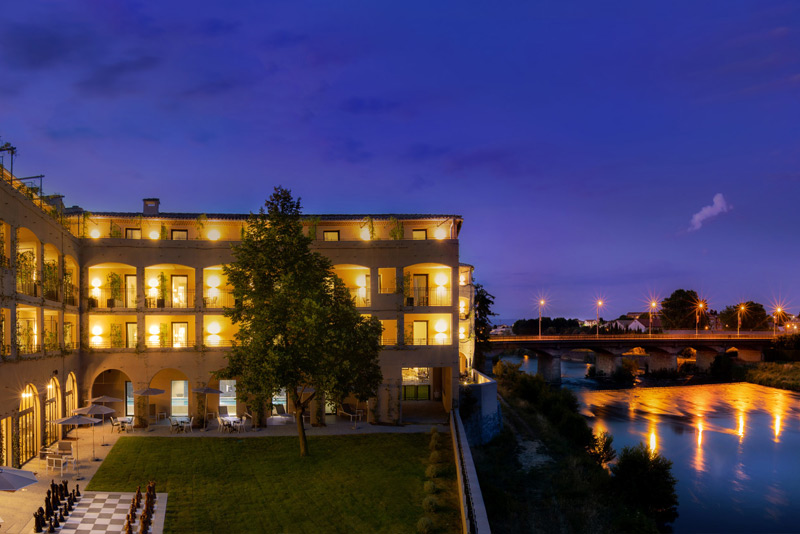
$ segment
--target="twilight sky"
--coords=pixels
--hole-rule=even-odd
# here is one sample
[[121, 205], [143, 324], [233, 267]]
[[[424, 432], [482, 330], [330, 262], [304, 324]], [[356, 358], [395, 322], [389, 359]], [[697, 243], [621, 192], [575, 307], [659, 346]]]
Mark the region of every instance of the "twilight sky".
[[545, 315], [593, 318], [597, 296], [606, 300], [605, 318], [645, 308], [649, 295], [664, 297], [676, 288], [696, 289], [716, 310], [744, 299], [762, 302], [767, 308], [780, 299], [796, 313], [800, 305], [797, 205], [800, 198], [800, 4], [789, 1], [566, 2], [562, 1], [465, 2], [99, 1], [48, 2], [28, 0], [2, 12], [0, 26], [0, 140], [17, 146], [16, 175], [46, 174], [44, 192], [65, 194], [66, 202], [94, 210], [138, 211], [143, 197], [158, 196], [164, 211], [256, 211], [278, 183], [292, 189], [308, 213], [461, 213], [461, 259], [476, 266], [476, 276], [495, 297], [500, 320], [536, 316], [539, 294], [549, 299]]

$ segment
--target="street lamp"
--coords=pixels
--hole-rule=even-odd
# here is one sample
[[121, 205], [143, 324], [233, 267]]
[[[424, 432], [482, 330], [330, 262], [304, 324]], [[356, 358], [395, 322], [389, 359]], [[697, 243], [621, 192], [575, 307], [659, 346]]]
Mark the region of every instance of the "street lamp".
[[696, 337], [698, 336], [699, 322], [700, 314], [704, 308], [705, 304], [705, 303], [701, 301], [697, 303], [696, 314]]
[[540, 299], [539, 304], [539, 318], [538, 323], [539, 333], [539, 337], [541, 340], [542, 318], [542, 308], [545, 304], [545, 300], [544, 299]]
[[657, 305], [657, 302], [653, 301], [651, 301], [650, 306], [650, 311], [649, 315], [650, 319], [649, 324], [649, 335], [652, 336], [653, 313], [656, 309]]
[[598, 300], [596, 304], [596, 337], [600, 338], [599, 337], [599, 310], [602, 306], [603, 305], [603, 301], [602, 300]]
[[737, 316], [738, 320], [737, 325], [737, 337], [741, 336], [740, 335], [740, 331], [742, 322], [742, 314], [745, 310], [745, 305], [741, 303], [737, 311]]
[[777, 334], [776, 333], [778, 318], [779, 315], [782, 314], [782, 308], [778, 306], [775, 310], [774, 316], [773, 329], [773, 336], [774, 338]]

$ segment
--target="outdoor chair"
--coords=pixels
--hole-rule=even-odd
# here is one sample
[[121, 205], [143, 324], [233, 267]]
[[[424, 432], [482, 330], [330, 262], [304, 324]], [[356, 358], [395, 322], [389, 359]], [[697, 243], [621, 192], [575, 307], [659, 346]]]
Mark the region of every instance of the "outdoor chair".
[[181, 430], [182, 430], [181, 424], [179, 420], [175, 418], [171, 417], [169, 418], [170, 422], [170, 433], [177, 432]]
[[218, 425], [218, 431], [221, 432], [225, 431], [230, 432], [232, 428], [229, 422], [223, 419], [219, 416], [217, 417]]
[[122, 426], [119, 420], [119, 419], [116, 418], [112, 416], [110, 418], [112, 429], [112, 433], [115, 428], [118, 432], [118, 433], [122, 431]]
[[193, 424], [194, 416], [192, 416], [188, 422], [184, 421], [185, 422], [181, 422], [181, 429], [184, 433], [189, 432], [193, 432]]
[[353, 408], [350, 404], [344, 403], [340, 405], [338, 413], [339, 415], [343, 415], [349, 417], [351, 422], [355, 419], [360, 421], [362, 416], [362, 410], [357, 410]]
[[247, 432], [246, 424], [249, 419], [251, 428], [252, 429], [254, 429], [253, 420], [253, 416], [246, 412], [242, 415], [242, 423], [241, 423], [243, 431]]
[[64, 467], [65, 459], [60, 456], [46, 456], [46, 472], [49, 472], [51, 470], [55, 473], [56, 468], [60, 471], [60, 475], [63, 476]]
[[57, 450], [59, 454], [73, 456], [73, 447], [71, 441], [59, 441]]
[[276, 406], [275, 404], [275, 409], [278, 416], [291, 418], [291, 419], [294, 423], [295, 418], [294, 414], [287, 413], [285, 409], [285, 406], [281, 404], [277, 404]]
[[228, 407], [226, 406], [219, 406], [219, 415], [220, 417], [224, 417], [229, 416], [228, 411]]

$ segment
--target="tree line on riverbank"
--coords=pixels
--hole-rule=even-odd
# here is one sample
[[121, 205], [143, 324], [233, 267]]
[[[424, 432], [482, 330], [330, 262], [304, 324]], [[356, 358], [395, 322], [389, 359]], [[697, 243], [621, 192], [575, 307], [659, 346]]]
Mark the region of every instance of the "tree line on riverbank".
[[[475, 450], [476, 464], [493, 531], [570, 532], [661, 532], [669, 530], [669, 524], [677, 518], [677, 497], [670, 461], [650, 451], [645, 445], [623, 449], [617, 459], [612, 437], [605, 433], [594, 434], [579, 411], [577, 398], [568, 390], [552, 388], [541, 377], [521, 372], [518, 365], [500, 362], [494, 368], [499, 392], [508, 403], [508, 417], [521, 419], [520, 426], [528, 436], [515, 435], [508, 429], [492, 442]], [[517, 460], [518, 440], [524, 437], [543, 442], [551, 461], [527, 471], [521, 468]]]

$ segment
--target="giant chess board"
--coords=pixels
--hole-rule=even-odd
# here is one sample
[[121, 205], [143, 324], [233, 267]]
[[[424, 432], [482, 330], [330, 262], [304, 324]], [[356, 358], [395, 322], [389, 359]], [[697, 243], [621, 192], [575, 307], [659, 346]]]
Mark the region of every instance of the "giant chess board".
[[[84, 491], [80, 500], [57, 532], [82, 534], [123, 533], [127, 514], [131, 505], [131, 500], [135, 497], [135, 492], [100, 492]], [[167, 501], [167, 493], [157, 493], [152, 523], [149, 533], [154, 534], [163, 534], [165, 515]], [[137, 521], [132, 527], [134, 533], [139, 533], [139, 517], [143, 508], [138, 508]]]

